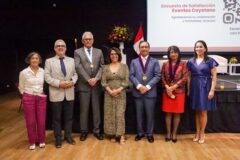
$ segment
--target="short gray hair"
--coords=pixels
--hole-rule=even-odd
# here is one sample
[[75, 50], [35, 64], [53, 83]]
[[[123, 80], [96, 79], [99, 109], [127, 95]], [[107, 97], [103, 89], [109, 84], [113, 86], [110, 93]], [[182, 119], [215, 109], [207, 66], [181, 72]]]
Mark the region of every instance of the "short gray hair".
[[54, 49], [56, 47], [59, 42], [61, 42], [65, 44], [66, 47], [66, 44], [64, 40], [60, 39], [59, 39], [57, 40], [56, 40], [54, 44]]
[[85, 31], [82, 36], [82, 41], [86, 35], [90, 35], [94, 38], [93, 34], [91, 34], [93, 33], [89, 31]]

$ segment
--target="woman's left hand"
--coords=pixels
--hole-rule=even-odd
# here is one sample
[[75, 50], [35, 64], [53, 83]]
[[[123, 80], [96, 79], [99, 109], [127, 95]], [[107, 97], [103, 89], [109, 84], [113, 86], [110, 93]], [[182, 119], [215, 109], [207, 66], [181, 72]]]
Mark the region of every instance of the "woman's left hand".
[[112, 92], [111, 96], [114, 97], [118, 97], [119, 93], [120, 95], [120, 90], [116, 89], [113, 89]]
[[210, 91], [208, 95], [208, 99], [211, 100], [214, 96], [214, 91]]
[[172, 85], [174, 86], [169, 87], [169, 90], [172, 92], [177, 89], [177, 85]]

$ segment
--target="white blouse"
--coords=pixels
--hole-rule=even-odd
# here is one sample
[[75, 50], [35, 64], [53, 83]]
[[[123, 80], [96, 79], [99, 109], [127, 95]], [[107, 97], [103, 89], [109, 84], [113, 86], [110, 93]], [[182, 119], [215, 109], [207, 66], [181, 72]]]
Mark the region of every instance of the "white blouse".
[[42, 95], [43, 93], [44, 75], [44, 70], [41, 68], [40, 67], [36, 73], [36, 74], [32, 71], [30, 67], [28, 67], [26, 68], [20, 72], [19, 79], [19, 89], [21, 93], [21, 94], [26, 93], [34, 95]]

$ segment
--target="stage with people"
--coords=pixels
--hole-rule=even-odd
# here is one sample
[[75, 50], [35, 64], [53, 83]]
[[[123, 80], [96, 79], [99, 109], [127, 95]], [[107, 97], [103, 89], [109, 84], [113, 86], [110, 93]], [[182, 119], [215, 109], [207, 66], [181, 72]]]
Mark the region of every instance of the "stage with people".
[[239, 159], [240, 151], [240, 27], [240, 1], [198, 0], [143, 0], [121, 1], [99, 0], [88, 1], [71, 0], [33, 1], [1, 0], [1, 24], [0, 39], [1, 45], [0, 64], [0, 143], [0, 160], [24, 159], [39, 160], [82, 159], [86, 160], [111, 159], [131, 160], [162, 159], [225, 159], [234, 160]]
[[[218, 75], [216, 90], [217, 104], [217, 108], [216, 112], [208, 112], [208, 122], [207, 126], [206, 131], [210, 133], [219, 133], [223, 132], [234, 133], [240, 133], [240, 120], [239, 116], [240, 112], [240, 105], [239, 107], [240, 99], [240, 95], [239, 88], [237, 88], [237, 84], [239, 84], [240, 76]], [[194, 133], [195, 127], [195, 116], [194, 111], [189, 108], [188, 99], [190, 97], [186, 97], [185, 110], [186, 111], [182, 114], [182, 118], [179, 127], [179, 134], [185, 134]], [[127, 104], [125, 118], [126, 116], [126, 132], [132, 134], [136, 134], [136, 112], [133, 100], [131, 93], [131, 89], [128, 89], [127, 98]], [[166, 115], [162, 112], [161, 108], [162, 100], [162, 87], [160, 82], [158, 85], [158, 94], [157, 103], [155, 107], [155, 133], [158, 134], [158, 133], [162, 134], [166, 133], [164, 116]], [[79, 122], [80, 118], [78, 97], [77, 96], [78, 93], [76, 91], [76, 99], [74, 107], [74, 111], [73, 132], [80, 133], [80, 126]], [[52, 130], [51, 109], [49, 106], [47, 109], [47, 118], [46, 123], [47, 129]], [[103, 94], [102, 97], [102, 103], [101, 108], [103, 111]], [[88, 121], [91, 122], [91, 116]], [[91, 123], [88, 124], [92, 127]]]

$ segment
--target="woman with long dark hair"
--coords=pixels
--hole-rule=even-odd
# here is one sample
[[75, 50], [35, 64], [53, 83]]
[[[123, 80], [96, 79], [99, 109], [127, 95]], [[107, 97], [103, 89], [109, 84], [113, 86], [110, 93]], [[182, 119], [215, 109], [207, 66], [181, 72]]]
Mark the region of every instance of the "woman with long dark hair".
[[121, 58], [122, 60], [121, 54], [118, 48], [114, 47], [110, 49], [108, 57], [109, 58], [110, 64], [106, 65], [103, 69], [102, 79], [101, 83], [105, 90], [104, 105], [104, 130], [105, 134], [111, 136], [111, 141], [114, 142], [119, 139], [120, 140], [120, 144], [124, 144], [125, 142], [125, 121], [126, 99], [126, 88], [128, 87], [129, 81], [129, 75], [128, 66], [125, 64], [121, 63]]
[[194, 110], [196, 111], [196, 133], [194, 138], [193, 139], [194, 142], [199, 142], [197, 143], [201, 144], [205, 142], [205, 130], [207, 122], [207, 111], [212, 111], [216, 110], [216, 100], [214, 94], [215, 87], [216, 85], [217, 73], [216, 68], [218, 64], [215, 60], [207, 55], [208, 51], [208, 50], [207, 46], [205, 42], [201, 40], [200, 40], [195, 43], [194, 50], [194, 57], [189, 60], [187, 64], [187, 65], [189, 72], [188, 86], [188, 90], [190, 93], [190, 107]]

